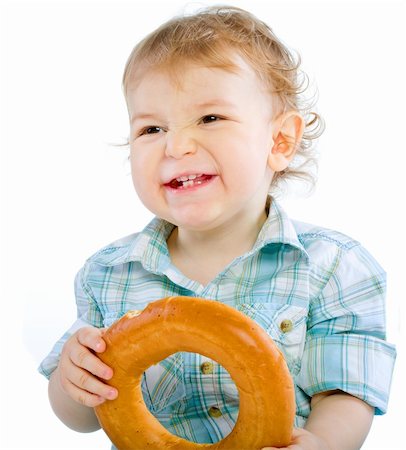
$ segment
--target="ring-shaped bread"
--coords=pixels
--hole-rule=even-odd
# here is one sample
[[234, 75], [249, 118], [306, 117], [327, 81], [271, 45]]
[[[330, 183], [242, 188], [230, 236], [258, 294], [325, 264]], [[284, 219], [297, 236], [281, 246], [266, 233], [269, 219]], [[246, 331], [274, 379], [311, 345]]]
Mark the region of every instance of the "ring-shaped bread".
[[[103, 337], [107, 345], [105, 351], [99, 355], [100, 359], [113, 368], [114, 374], [108, 383], [118, 389], [119, 395], [114, 401], [107, 400], [94, 409], [102, 427], [119, 450], [163, 450], [167, 448], [173, 450], [195, 450], [199, 449], [222, 450], [258, 450], [265, 446], [285, 447], [290, 443], [295, 413], [294, 387], [287, 365], [282, 354], [266, 332], [254, 321], [234, 308], [216, 301], [193, 297], [168, 297], [149, 304], [141, 313], [130, 311], [108, 329]], [[181, 351], [198, 353], [216, 361], [228, 371], [238, 389], [239, 397], [239, 412], [237, 421], [231, 433], [219, 442], [212, 444], [198, 444], [173, 435], [164, 428], [146, 407], [141, 390], [141, 380], [146, 369], [173, 354]]]

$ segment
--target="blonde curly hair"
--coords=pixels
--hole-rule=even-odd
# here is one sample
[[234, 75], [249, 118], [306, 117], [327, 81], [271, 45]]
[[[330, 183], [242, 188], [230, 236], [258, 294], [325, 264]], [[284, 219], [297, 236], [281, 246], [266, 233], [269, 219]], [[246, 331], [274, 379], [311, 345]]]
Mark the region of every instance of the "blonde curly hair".
[[[301, 113], [305, 121], [304, 134], [293, 160], [285, 170], [275, 173], [270, 188], [271, 195], [277, 195], [282, 183], [294, 179], [308, 182], [312, 191], [315, 185], [317, 170], [317, 154], [314, 148], [314, 141], [324, 132], [324, 122], [320, 115], [311, 110], [314, 105], [314, 96], [310, 99], [304, 98], [304, 93], [309, 86], [308, 76], [300, 69], [301, 59], [299, 54], [294, 55], [275, 35], [270, 27], [252, 14], [240, 8], [228, 6], [212, 6], [200, 10], [192, 14], [174, 17], [148, 35], [134, 47], [126, 63], [122, 81], [123, 92], [126, 100], [128, 88], [131, 83], [140, 78], [151, 68], [169, 70], [175, 76], [182, 64], [190, 62], [209, 67], [214, 67], [232, 71], [236, 68], [230, 50], [234, 50], [248, 62], [264, 85], [267, 90], [279, 100], [280, 108], [284, 111], [295, 110]], [[130, 145], [128, 140], [124, 145]]]

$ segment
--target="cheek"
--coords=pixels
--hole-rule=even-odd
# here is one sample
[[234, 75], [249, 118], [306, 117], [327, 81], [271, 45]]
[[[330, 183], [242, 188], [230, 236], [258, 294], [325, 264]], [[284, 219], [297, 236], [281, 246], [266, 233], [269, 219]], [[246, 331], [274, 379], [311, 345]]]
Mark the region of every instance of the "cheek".
[[131, 161], [131, 173], [133, 185], [136, 193], [138, 197], [145, 207], [155, 214], [159, 214], [155, 207], [156, 207], [156, 203], [159, 197], [157, 194], [157, 187], [153, 180], [156, 180], [156, 170], [153, 170], [153, 166], [151, 163], [151, 158], [141, 158], [139, 154], [136, 157], [132, 156]]
[[148, 190], [148, 180], [151, 180], [153, 175], [152, 170], [152, 159], [147, 157], [147, 154], [142, 152], [137, 151], [137, 152], [131, 149], [131, 155], [130, 159], [131, 167], [131, 174], [134, 187], [139, 194]]
[[242, 133], [234, 134], [231, 140], [229, 135], [224, 139], [217, 141], [216, 145], [218, 150], [221, 151], [223, 158], [227, 162], [230, 167], [234, 167], [235, 170], [243, 168], [245, 173], [258, 174], [258, 170], [265, 167], [269, 153], [269, 141], [267, 138], [266, 134], [258, 130], [258, 134], [252, 133]]
[[230, 175], [233, 183], [236, 189], [243, 193], [248, 187], [255, 189], [264, 183], [270, 183], [272, 176], [268, 165], [269, 149], [269, 143], [264, 136], [258, 136], [250, 135], [239, 141], [235, 141], [233, 149], [236, 150], [230, 159], [228, 165], [231, 169]]

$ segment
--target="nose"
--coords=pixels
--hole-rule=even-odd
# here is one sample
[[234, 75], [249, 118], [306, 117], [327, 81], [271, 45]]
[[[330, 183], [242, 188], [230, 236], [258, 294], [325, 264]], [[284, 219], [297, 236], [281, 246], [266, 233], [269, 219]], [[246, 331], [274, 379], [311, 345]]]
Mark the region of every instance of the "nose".
[[167, 157], [171, 157], [177, 159], [179, 159], [188, 154], [193, 154], [196, 152], [197, 144], [191, 135], [190, 131], [186, 130], [176, 129], [178, 130], [168, 130], [166, 134], [166, 146], [165, 153]]

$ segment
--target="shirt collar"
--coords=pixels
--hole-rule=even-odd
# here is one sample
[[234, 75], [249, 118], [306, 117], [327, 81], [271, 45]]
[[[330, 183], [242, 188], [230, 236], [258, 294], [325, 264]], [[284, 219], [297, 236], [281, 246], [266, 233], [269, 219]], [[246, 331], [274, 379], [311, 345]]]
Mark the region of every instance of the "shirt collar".
[[[92, 257], [92, 261], [104, 265], [111, 266], [135, 261], [139, 261], [146, 270], [155, 273], [163, 273], [171, 263], [168, 249], [166, 241], [175, 227], [176, 226], [156, 216], [141, 232], [136, 234], [123, 245], [111, 245], [102, 250]], [[293, 224], [281, 207], [273, 197], [268, 196], [267, 205], [268, 217], [261, 230], [253, 247], [245, 256], [255, 253], [267, 245], [278, 244], [282, 244], [291, 246], [299, 250], [308, 258], [308, 255], [299, 239]]]
[[308, 257], [308, 255], [304, 247], [299, 239], [295, 228], [291, 220], [277, 201], [272, 197], [268, 195], [266, 206], [268, 213], [268, 217], [261, 230], [253, 247], [252, 251], [257, 251], [267, 245], [274, 244], [285, 244], [296, 248], [302, 252]]

